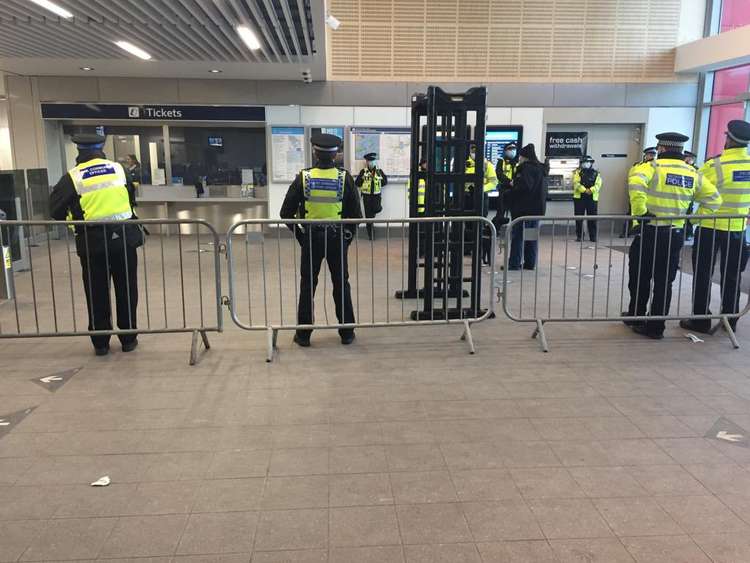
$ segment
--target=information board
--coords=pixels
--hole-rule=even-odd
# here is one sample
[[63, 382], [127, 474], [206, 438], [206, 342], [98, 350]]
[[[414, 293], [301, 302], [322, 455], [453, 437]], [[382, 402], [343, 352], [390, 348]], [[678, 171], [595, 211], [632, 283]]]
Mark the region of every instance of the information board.
[[272, 182], [291, 182], [305, 166], [305, 135], [304, 127], [275, 127], [271, 127], [272, 177]]
[[507, 144], [514, 142], [520, 151], [522, 140], [522, 126], [488, 126], [486, 130], [485, 139], [485, 156], [491, 163], [496, 164], [499, 159], [503, 156], [504, 149]]
[[378, 166], [390, 177], [408, 177], [410, 164], [410, 147], [411, 133], [409, 128], [352, 128], [351, 133], [354, 145], [352, 168], [352, 173], [356, 175], [359, 167], [364, 166], [364, 155], [371, 152], [378, 153]]

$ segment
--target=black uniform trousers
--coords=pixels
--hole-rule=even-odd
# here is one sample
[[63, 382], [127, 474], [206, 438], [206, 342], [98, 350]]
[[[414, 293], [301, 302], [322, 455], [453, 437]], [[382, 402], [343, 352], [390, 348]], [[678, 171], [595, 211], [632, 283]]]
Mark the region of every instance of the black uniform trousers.
[[[594, 201], [593, 197], [587, 194], [582, 194], [580, 198], [574, 198], [574, 214], [577, 216], [590, 215], [598, 215], [598, 202]], [[591, 241], [595, 242], [597, 238], [597, 222], [594, 220], [588, 220], [587, 222], [588, 234]], [[576, 220], [576, 238], [581, 240], [583, 232], [583, 220]]]
[[[337, 318], [340, 324], [355, 323], [348, 269], [348, 249], [350, 242], [343, 238], [343, 229], [334, 227], [314, 226], [309, 231], [298, 235], [302, 246], [300, 268], [301, 273], [298, 312], [298, 324], [302, 325], [313, 324], [314, 297], [323, 260], [325, 259], [329, 269]], [[306, 329], [296, 331], [301, 337], [308, 338], [312, 331]], [[353, 329], [338, 329], [341, 336], [353, 333]]]
[[[362, 193], [362, 198], [365, 218], [373, 218], [382, 211], [382, 203], [381, 194], [372, 194]], [[373, 224], [369, 222], [366, 226], [369, 238], [372, 240], [373, 236]]]
[[[110, 279], [114, 286], [118, 328], [124, 330], [137, 328], [138, 284], [138, 261], [136, 248], [123, 243], [122, 239], [109, 241], [106, 250], [81, 256], [82, 275], [89, 316], [88, 330], [112, 330], [112, 312], [110, 290]], [[109, 346], [110, 335], [94, 335], [90, 337], [95, 348], [105, 348]], [[131, 343], [136, 340], [137, 334], [118, 335], [121, 344]]]
[[[693, 314], [705, 315], [710, 313], [710, 306], [713, 275], [717, 257], [720, 257], [720, 263], [721, 313], [731, 314], [739, 312], [740, 291], [745, 231], [726, 231], [702, 227], [698, 227], [695, 231], [695, 240], [693, 245], [692, 260], [694, 275], [694, 283]], [[692, 321], [708, 329], [712, 325], [709, 319]], [[730, 325], [735, 328], [737, 320], [732, 318]]]
[[[641, 227], [641, 233], [634, 238], [629, 251], [629, 277], [628, 286], [630, 297], [628, 315], [646, 316], [650, 300], [650, 315], [655, 316], [666, 315], [670, 309], [672, 293], [672, 285], [676, 277], [684, 238], [683, 230], [664, 226], [646, 225]], [[664, 333], [665, 321], [646, 321], [645, 328], [650, 332], [656, 334]]]

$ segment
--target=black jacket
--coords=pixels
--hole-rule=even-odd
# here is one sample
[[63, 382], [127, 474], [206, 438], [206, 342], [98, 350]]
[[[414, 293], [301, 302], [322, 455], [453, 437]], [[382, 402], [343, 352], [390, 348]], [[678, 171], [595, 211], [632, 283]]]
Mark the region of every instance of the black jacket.
[[[118, 240], [124, 234], [124, 242], [131, 246], [140, 246], [143, 242], [143, 233], [139, 226], [130, 224], [124, 225], [114, 225], [110, 227], [94, 226], [89, 227], [75, 226], [77, 254], [82, 257], [101, 253], [110, 247], [110, 242], [116, 233], [114, 240]], [[51, 218], [62, 221], [67, 220], [69, 211], [73, 220], [84, 220], [83, 211], [80, 204], [80, 196], [77, 192], [70, 174], [66, 173], [53, 188], [49, 200]], [[107, 158], [101, 151], [81, 151], [76, 159], [77, 164], [83, 163], [96, 158]], [[126, 185], [132, 209], [136, 206], [134, 185], [128, 180]], [[138, 219], [134, 212], [132, 219]]]
[[538, 162], [527, 161], [519, 164], [516, 170], [512, 188], [507, 193], [508, 201], [513, 219], [523, 216], [544, 215], [546, 211], [547, 185], [547, 179], [544, 173], [544, 165]]
[[[301, 172], [290, 185], [280, 210], [280, 217], [283, 219], [304, 218], [305, 214], [305, 201], [303, 189], [302, 174]], [[342, 218], [346, 219], [355, 218], [362, 218], [362, 213], [359, 192], [355, 186], [352, 176], [346, 171], [344, 190], [342, 204]], [[325, 164], [319, 163], [317, 167], [321, 169], [328, 169], [333, 167], [333, 164]], [[352, 232], [356, 231], [356, 224], [350, 224], [344, 227]], [[295, 224], [286, 224], [294, 233], [295, 231]]]

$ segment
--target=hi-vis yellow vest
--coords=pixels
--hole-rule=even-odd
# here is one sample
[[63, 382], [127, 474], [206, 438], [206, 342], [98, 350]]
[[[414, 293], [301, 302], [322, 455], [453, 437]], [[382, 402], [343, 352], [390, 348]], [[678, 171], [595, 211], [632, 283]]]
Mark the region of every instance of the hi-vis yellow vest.
[[[700, 171], [704, 178], [714, 183], [722, 198], [722, 205], [716, 213], [720, 215], [743, 215], [747, 216], [750, 211], [750, 156], [746, 147], [725, 149], [721, 155], [705, 163]], [[706, 220], [701, 222], [702, 227], [726, 231], [744, 231], [746, 226], [746, 218], [740, 219], [724, 219]]]
[[381, 193], [382, 189], [382, 177], [377, 172], [377, 170], [371, 171], [368, 167], [364, 172], [362, 180], [361, 193], [369, 195], [377, 195]]
[[[483, 190], [484, 193], [488, 193], [493, 191], [496, 189], [498, 182], [495, 166], [484, 158], [484, 167]], [[474, 174], [476, 165], [474, 159], [467, 158], [466, 174]], [[472, 184], [468, 183], [465, 188], [467, 191], [471, 188]]]
[[132, 210], [128, 193], [126, 176], [123, 168], [119, 163], [100, 158], [96, 158], [79, 164], [69, 171], [75, 188], [80, 197], [80, 203], [83, 213], [83, 219], [87, 221], [120, 221], [132, 218]]
[[[426, 190], [426, 183], [425, 179], [420, 178], [418, 182], [417, 199], [417, 214], [422, 216], [425, 212]], [[410, 190], [410, 181], [407, 181], [407, 193], [409, 196]]]
[[305, 202], [305, 219], [341, 219], [343, 206], [343, 199], [346, 171], [335, 168], [326, 169], [312, 168], [302, 172], [303, 191]]
[[[683, 161], [673, 158], [662, 158], [657, 161], [646, 162], [632, 168], [629, 177], [629, 196], [633, 215], [642, 215], [648, 212], [655, 217], [685, 214], [692, 200], [701, 205], [696, 214], [713, 214], [721, 207], [722, 199], [713, 183]], [[684, 218], [651, 222], [658, 226], [671, 225], [680, 228], [684, 225]]]

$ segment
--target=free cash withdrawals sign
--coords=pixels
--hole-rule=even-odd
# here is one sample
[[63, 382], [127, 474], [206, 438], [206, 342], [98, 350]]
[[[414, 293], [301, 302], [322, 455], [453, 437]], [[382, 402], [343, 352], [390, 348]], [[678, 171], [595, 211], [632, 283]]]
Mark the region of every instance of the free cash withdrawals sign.
[[586, 154], [588, 137], [588, 132], [547, 132], [546, 137], [546, 146], [545, 157], [563, 157], [567, 156], [574, 157], [581, 157]]

